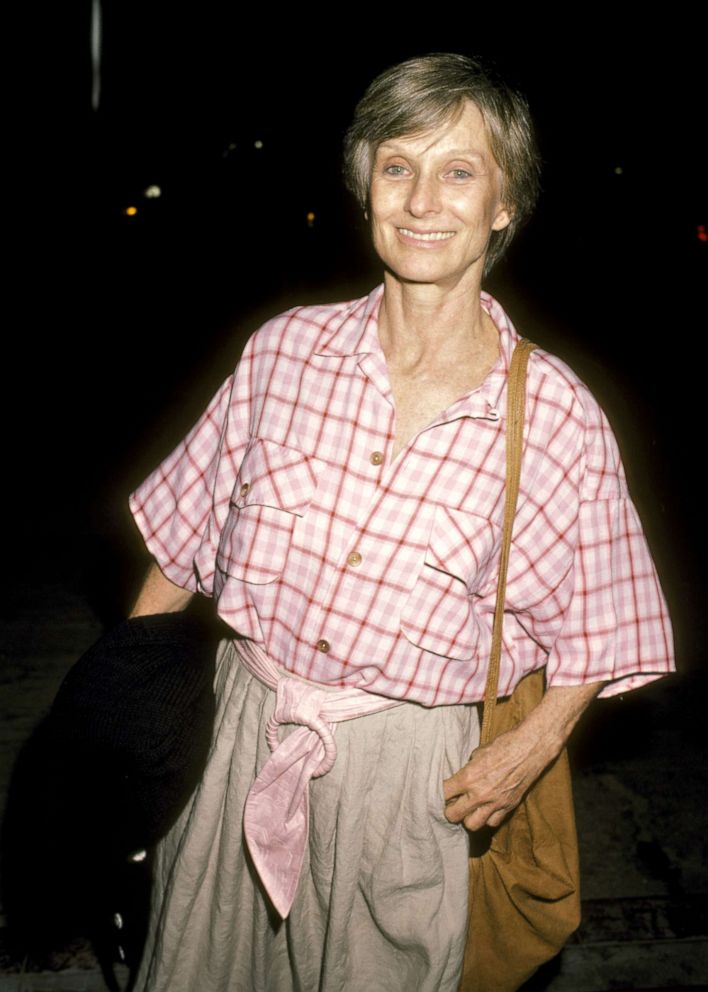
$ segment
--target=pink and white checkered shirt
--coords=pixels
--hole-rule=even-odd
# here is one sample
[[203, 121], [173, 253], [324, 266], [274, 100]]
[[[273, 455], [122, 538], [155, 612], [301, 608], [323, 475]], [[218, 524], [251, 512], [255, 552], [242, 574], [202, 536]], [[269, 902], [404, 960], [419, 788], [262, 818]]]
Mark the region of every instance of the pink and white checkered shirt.
[[[500, 305], [484, 292], [481, 300], [500, 333], [500, 360], [481, 386], [448, 408], [392, 460], [394, 408], [386, 365], [376, 331], [381, 289], [350, 303], [296, 308], [269, 321], [249, 340], [240, 363], [188, 436], [131, 496], [131, 507], [148, 547], [169, 579], [182, 587], [216, 597], [219, 615], [238, 633], [260, 644], [280, 667], [303, 678], [332, 686], [354, 686], [377, 694], [435, 705], [477, 701], [483, 698], [498, 571], [505, 471], [505, 409], [507, 370], [518, 335]], [[599, 405], [571, 370], [559, 359], [537, 349], [529, 361], [525, 453], [509, 571], [500, 690], [507, 695], [523, 675], [546, 664], [549, 686], [606, 681], [605, 696], [637, 687], [673, 670], [671, 632], [665, 603], [635, 509], [630, 501], [615, 439]]]

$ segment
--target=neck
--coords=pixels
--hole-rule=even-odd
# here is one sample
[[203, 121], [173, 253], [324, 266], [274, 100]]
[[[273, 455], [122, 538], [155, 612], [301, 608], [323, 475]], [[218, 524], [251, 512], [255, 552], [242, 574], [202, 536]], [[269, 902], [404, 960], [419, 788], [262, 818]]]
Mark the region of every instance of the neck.
[[480, 301], [480, 286], [458, 285], [451, 290], [441, 290], [437, 285], [401, 282], [389, 272], [385, 273], [384, 293], [379, 314], [379, 339], [387, 359], [398, 358], [417, 362], [429, 356], [442, 357], [489, 347], [491, 334], [497, 341], [497, 335], [493, 323], [482, 307]]

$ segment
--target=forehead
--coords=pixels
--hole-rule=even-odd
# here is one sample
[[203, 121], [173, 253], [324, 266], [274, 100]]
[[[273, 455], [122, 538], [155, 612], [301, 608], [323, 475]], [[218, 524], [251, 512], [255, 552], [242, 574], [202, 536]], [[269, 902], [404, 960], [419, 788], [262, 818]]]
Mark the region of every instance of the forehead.
[[490, 144], [485, 120], [477, 105], [470, 100], [465, 100], [448, 121], [416, 133], [385, 139], [377, 146], [376, 155], [399, 152], [419, 156], [429, 154], [459, 154], [475, 155], [493, 163], [495, 159]]

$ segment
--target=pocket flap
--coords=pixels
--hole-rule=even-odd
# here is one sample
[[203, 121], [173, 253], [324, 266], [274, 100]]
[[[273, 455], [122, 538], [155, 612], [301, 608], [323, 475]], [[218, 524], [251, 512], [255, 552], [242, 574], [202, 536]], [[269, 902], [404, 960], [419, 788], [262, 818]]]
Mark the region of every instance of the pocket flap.
[[296, 513], [304, 511], [313, 497], [317, 484], [316, 461], [296, 449], [288, 448], [266, 439], [256, 438], [245, 455], [232, 497], [232, 505], [240, 509], [252, 505], [270, 506]]
[[400, 622], [402, 631], [408, 640], [422, 649], [441, 656], [461, 660], [472, 660], [478, 653], [481, 628], [474, 607], [474, 594], [487, 575], [497, 544], [497, 527], [484, 517], [438, 505], [420, 574], [402, 610]]
[[464, 511], [438, 506], [436, 510], [434, 522], [425, 559], [427, 565], [460, 579], [470, 593], [477, 589], [483, 572], [496, 548], [497, 527], [486, 518]]

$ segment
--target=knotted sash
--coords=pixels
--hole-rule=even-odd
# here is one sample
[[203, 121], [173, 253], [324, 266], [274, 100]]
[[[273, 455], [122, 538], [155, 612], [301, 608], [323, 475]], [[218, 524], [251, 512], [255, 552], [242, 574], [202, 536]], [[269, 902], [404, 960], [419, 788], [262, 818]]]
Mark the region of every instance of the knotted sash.
[[[309, 784], [311, 779], [326, 774], [333, 766], [337, 753], [334, 737], [334, 724], [401, 705], [401, 701], [372, 694], [357, 688], [325, 689], [316, 684], [288, 675], [252, 641], [237, 641], [235, 647], [244, 666], [255, 678], [277, 693], [275, 710], [266, 727], [266, 738], [272, 753], [249, 791], [244, 812], [244, 833], [249, 852], [264, 888], [280, 916], [287, 918], [296, 893], [309, 833]], [[298, 727], [280, 743], [278, 726], [293, 723]]]

